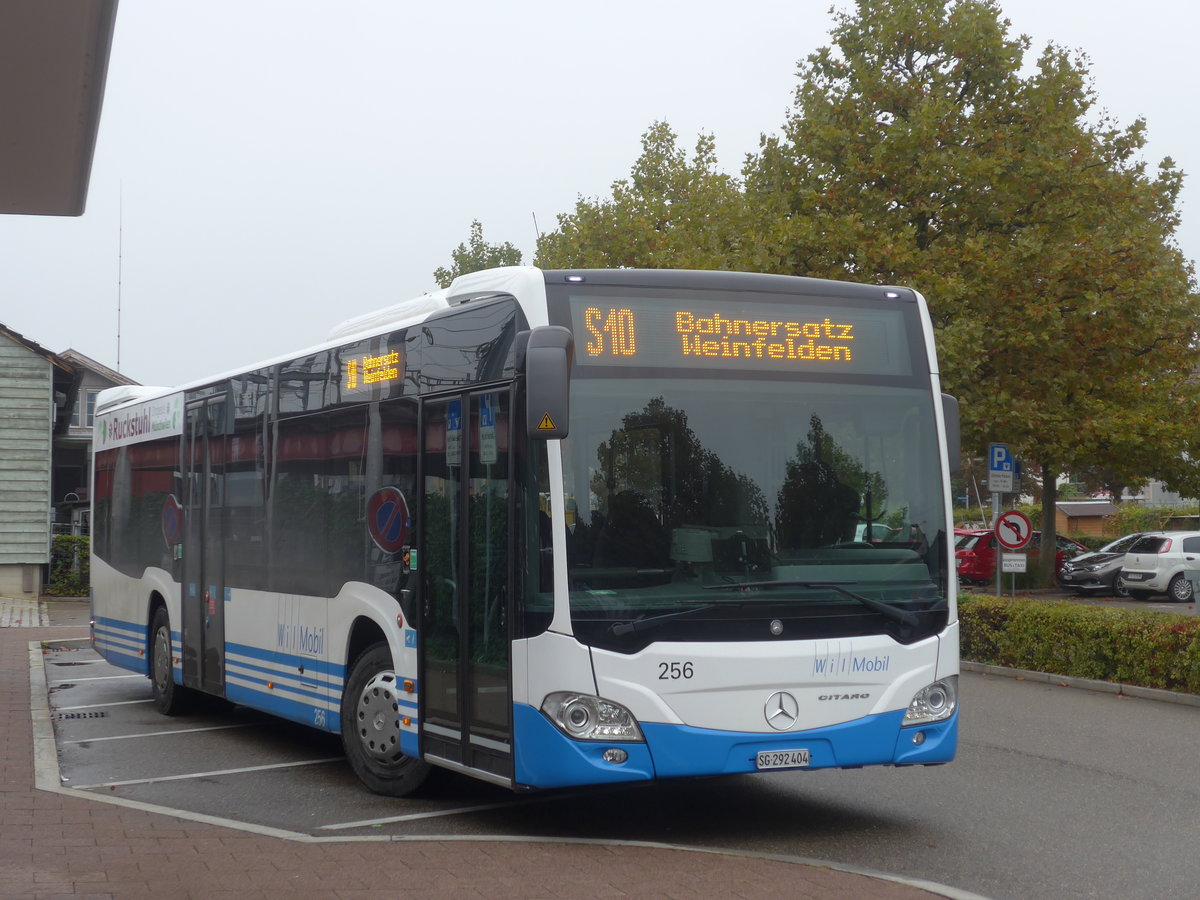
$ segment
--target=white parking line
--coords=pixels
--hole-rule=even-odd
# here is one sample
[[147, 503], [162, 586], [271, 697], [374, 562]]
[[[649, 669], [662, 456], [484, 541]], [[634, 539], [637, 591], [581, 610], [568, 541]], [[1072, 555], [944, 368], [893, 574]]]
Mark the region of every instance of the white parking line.
[[85, 710], [127, 705], [134, 705], [150, 703], [154, 702], [153, 699], [144, 699], [146, 700], [124, 701], [78, 706], [62, 707], [52, 707], [51, 711], [56, 712]]
[[131, 739], [212, 731], [252, 727], [255, 723], [238, 723], [240, 724], [179, 729], [155, 732], [129, 734], [60, 741], [63, 744], [74, 744]]
[[224, 775], [238, 774], [288, 768], [323, 764], [343, 761], [343, 757], [328, 758], [236, 768], [158, 777], [107, 782], [73, 786], [77, 790], [92, 790], [102, 788], [112, 788], [124, 786], [150, 784], [164, 782], [196, 779]]
[[144, 675], [132, 674], [128, 675], [98, 676], [70, 679], [66, 679], [50, 682], [49, 686], [53, 688], [66, 684], [74, 684], [84, 682], [103, 680], [138, 679], [147, 679]]

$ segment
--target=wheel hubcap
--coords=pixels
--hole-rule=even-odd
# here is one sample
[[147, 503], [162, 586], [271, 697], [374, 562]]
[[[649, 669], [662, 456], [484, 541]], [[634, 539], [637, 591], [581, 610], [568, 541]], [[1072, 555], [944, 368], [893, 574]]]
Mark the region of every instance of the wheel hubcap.
[[399, 742], [400, 732], [395, 674], [390, 672], [381, 672], [372, 677], [365, 686], [360, 696], [357, 708], [358, 732], [363, 750], [369, 755], [381, 761], [392, 761], [400, 753]]
[[153, 662], [155, 683], [160, 693], [164, 692], [167, 688], [171, 670], [169, 637], [165, 628], [160, 628], [155, 635], [154, 657]]

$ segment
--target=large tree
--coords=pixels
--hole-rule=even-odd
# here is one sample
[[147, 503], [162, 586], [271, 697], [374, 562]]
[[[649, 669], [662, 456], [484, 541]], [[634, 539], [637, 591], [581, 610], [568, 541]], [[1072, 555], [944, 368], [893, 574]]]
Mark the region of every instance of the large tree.
[[742, 254], [743, 244], [756, 240], [756, 229], [750, 228], [740, 182], [719, 170], [712, 135], [700, 135], [690, 160], [668, 124], [655, 122], [642, 137], [642, 154], [634, 164], [630, 177], [613, 182], [611, 199], [579, 198], [573, 212], [559, 215], [556, 229], [540, 238], [534, 263], [545, 268], [622, 267], [717, 269], [731, 269]]
[[[936, 323], [945, 385], [963, 400], [965, 447], [981, 450], [988, 441], [1007, 441], [1018, 456], [1041, 467], [1044, 523], [1053, 523], [1055, 475], [1072, 469], [1103, 465], [1128, 484], [1154, 474], [1195, 495], [1200, 482], [1181, 454], [1197, 448], [1198, 405], [1190, 378], [1197, 364], [1197, 304], [1192, 271], [1174, 240], [1182, 175], [1167, 158], [1151, 176], [1138, 156], [1146, 144], [1143, 121], [1122, 129], [1096, 111], [1085, 60], [1050, 45], [1029, 75], [1021, 75], [1028, 38], [1008, 36], [1009, 23], [992, 0], [859, 0], [855, 12], [835, 15], [832, 44], [802, 62], [794, 107], [781, 137], [767, 140], [745, 171], [749, 203], [777, 209], [777, 272], [913, 284], [927, 293]], [[1053, 554], [1044, 554], [1043, 577], [1051, 577]]]
[[[964, 447], [977, 456], [992, 441], [1006, 442], [1042, 479], [1043, 522], [1054, 522], [1055, 476], [1069, 470], [1104, 469], [1110, 484], [1136, 484], [1154, 476], [1186, 494], [1200, 495], [1200, 410], [1192, 377], [1197, 365], [1198, 311], [1193, 272], [1174, 240], [1182, 175], [1169, 158], [1149, 173], [1143, 161], [1145, 122], [1120, 127], [1097, 109], [1085, 59], [1050, 44], [1027, 75], [1023, 72], [1029, 39], [1015, 36], [993, 0], [859, 0], [853, 12], [835, 14], [831, 44], [801, 62], [794, 106], [779, 137], [766, 138], [738, 180], [719, 173], [711, 137], [702, 136], [690, 161], [667, 124], [658, 122], [648, 131], [630, 179], [615, 182], [611, 200], [581, 200], [538, 245], [538, 264], [729, 268], [913, 285], [927, 294], [935, 321], [944, 386], [964, 403]], [[1043, 576], [1050, 578], [1053, 554], [1045, 554]]]
[[451, 253], [452, 263], [449, 268], [439, 267], [434, 272], [434, 278], [441, 287], [448, 287], [453, 280], [460, 275], [495, 267], [521, 265], [522, 255], [519, 249], [509, 242], [501, 244], [490, 244], [484, 241], [482, 233], [482, 225], [477, 219], [471, 223], [469, 241], [461, 244]]

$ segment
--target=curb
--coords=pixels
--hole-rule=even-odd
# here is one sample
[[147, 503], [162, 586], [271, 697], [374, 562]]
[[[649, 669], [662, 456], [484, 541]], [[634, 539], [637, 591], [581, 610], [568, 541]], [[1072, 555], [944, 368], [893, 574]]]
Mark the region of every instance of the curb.
[[1143, 687], [1134, 685], [1041, 672], [966, 661], [962, 660], [959, 665], [962, 671], [979, 673], [1068, 687], [1090, 690], [1141, 699], [1173, 703], [1200, 708], [1200, 695]]

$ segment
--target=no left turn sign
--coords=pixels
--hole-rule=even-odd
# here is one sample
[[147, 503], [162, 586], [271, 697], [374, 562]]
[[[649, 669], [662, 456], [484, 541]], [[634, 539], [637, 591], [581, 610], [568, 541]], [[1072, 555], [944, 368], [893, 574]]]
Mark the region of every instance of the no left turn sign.
[[1019, 511], [1012, 510], [1003, 513], [998, 517], [995, 528], [995, 533], [997, 540], [1003, 548], [1010, 550], [1017, 550], [1027, 546], [1032, 536], [1032, 526], [1028, 517]]

